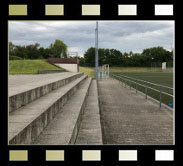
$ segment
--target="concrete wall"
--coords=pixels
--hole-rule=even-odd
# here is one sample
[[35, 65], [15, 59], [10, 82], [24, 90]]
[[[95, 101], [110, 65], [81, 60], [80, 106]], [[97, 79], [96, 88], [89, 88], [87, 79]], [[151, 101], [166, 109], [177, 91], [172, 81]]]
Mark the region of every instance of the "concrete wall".
[[71, 72], [79, 72], [79, 69], [78, 64], [61, 64], [55, 63], [55, 65], [67, 70]]
[[44, 74], [55, 73], [66, 72], [63, 70], [38, 70], [38, 74]]

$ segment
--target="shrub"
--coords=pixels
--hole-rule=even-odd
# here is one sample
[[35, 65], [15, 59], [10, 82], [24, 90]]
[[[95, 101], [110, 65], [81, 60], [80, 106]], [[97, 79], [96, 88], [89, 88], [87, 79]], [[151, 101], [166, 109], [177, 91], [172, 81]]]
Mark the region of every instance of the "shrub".
[[9, 60], [22, 60], [22, 58], [17, 56], [9, 56]]

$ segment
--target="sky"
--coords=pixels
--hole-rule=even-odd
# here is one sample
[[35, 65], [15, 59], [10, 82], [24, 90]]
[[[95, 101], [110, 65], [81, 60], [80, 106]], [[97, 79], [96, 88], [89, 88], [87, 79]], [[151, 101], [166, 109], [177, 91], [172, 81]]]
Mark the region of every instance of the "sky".
[[[40, 46], [46, 48], [57, 39], [62, 40], [68, 47], [68, 52], [77, 52], [81, 57], [86, 52], [89, 47], [95, 47], [95, 35], [96, 21], [9, 21], [9, 41], [16, 45], [27, 45], [36, 43], [40, 43]], [[170, 51], [173, 47], [174, 41], [174, 21], [99, 21], [99, 48], [107, 48], [111, 49], [113, 48], [121, 51], [122, 52], [129, 52], [131, 51], [141, 53], [143, 49], [157, 46], [161, 46]]]

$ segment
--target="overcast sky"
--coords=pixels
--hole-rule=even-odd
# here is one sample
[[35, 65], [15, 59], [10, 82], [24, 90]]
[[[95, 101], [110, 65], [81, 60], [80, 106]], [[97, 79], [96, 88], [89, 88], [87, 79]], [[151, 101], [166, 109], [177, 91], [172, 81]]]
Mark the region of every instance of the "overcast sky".
[[[10, 21], [9, 24], [9, 40], [18, 45], [27, 45], [36, 43], [40, 43], [41, 47], [47, 47], [57, 39], [62, 40], [68, 47], [68, 52], [78, 52], [81, 57], [87, 49], [95, 46], [95, 31], [96, 21]], [[127, 52], [131, 51], [136, 52], [142, 52], [143, 48], [148, 48], [156, 46], [162, 46], [168, 50], [172, 49], [174, 40], [174, 21], [99, 21], [99, 48], [112, 48], [120, 50], [122, 52]]]

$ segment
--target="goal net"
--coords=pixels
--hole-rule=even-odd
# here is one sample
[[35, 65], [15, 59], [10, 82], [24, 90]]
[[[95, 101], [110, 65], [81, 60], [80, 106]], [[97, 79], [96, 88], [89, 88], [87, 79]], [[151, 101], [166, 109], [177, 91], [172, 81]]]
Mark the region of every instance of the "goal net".
[[109, 64], [105, 64], [101, 66], [100, 65], [98, 72], [98, 78], [99, 80], [103, 80], [109, 78]]
[[166, 71], [166, 62], [163, 62], [162, 65], [162, 71]]

